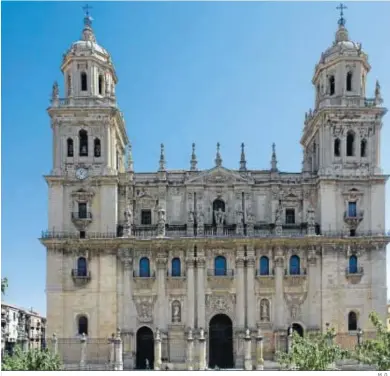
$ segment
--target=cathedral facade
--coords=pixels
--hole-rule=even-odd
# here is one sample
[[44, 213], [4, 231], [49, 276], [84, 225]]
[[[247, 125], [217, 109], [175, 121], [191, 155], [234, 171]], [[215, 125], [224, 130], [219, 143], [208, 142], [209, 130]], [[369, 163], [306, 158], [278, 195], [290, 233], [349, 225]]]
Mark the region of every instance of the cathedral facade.
[[124, 344], [123, 353], [125, 368], [145, 368], [145, 359], [153, 367], [155, 347], [153, 343], [157, 327], [163, 338], [163, 358], [175, 369], [184, 368], [188, 357], [186, 346], [189, 332], [195, 340], [204, 332], [208, 367], [239, 368], [244, 364], [243, 340], [248, 330], [253, 336], [260, 331], [264, 339], [264, 358], [269, 358], [284, 348], [288, 327], [302, 335], [335, 327], [339, 343], [353, 341], [359, 328], [368, 333], [372, 328], [367, 316], [373, 310], [386, 317], [386, 248], [389, 238], [385, 231], [385, 186], [387, 178], [380, 167], [380, 140], [382, 119], [385, 114], [378, 81], [372, 98], [366, 97], [366, 77], [370, 70], [368, 59], [360, 44], [351, 41], [342, 14], [333, 44], [321, 55], [312, 80], [316, 93], [313, 109], [305, 114], [302, 137], [303, 159], [301, 172], [283, 172], [278, 170], [275, 145], [270, 153], [271, 163], [269, 170], [248, 170], [243, 144], [238, 169], [225, 168], [218, 143], [214, 165], [207, 170], [198, 171], [195, 144], [189, 157], [188, 169], [170, 171], [166, 165], [163, 144], [157, 170], [149, 172], [135, 172], [123, 114], [117, 106], [115, 89], [118, 79], [109, 53], [97, 43], [92, 27], [92, 20], [87, 13], [81, 39], [73, 43], [62, 59], [63, 94], [60, 98], [58, 83], [54, 84], [49, 114], [53, 133], [53, 169], [45, 178], [49, 188], [49, 230], [42, 232], [41, 241], [47, 250], [47, 334], [67, 339], [85, 335], [89, 338], [107, 338], [120, 327]]

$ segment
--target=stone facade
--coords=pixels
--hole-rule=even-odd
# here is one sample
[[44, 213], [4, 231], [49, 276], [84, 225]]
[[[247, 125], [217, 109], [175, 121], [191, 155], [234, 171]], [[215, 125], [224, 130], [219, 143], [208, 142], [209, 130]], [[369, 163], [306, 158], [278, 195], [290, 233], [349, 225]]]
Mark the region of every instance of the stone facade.
[[20, 345], [25, 350], [45, 347], [46, 327], [46, 319], [32, 310], [28, 310], [5, 303], [1, 303], [2, 336], [2, 351], [12, 351], [15, 345]]
[[[65, 98], [60, 99], [58, 83], [54, 83], [51, 105], [48, 110], [53, 132], [53, 169], [45, 178], [49, 187], [49, 230], [42, 234], [41, 241], [47, 249], [47, 308], [48, 334], [56, 333], [58, 338], [74, 338], [85, 334], [90, 338], [105, 338], [121, 327], [124, 349], [125, 368], [137, 366], [140, 349], [160, 329], [163, 357], [176, 368], [182, 367], [192, 352], [190, 345], [195, 342], [194, 363], [201, 364], [198, 355], [205, 335], [207, 358], [218, 366], [218, 343], [231, 348], [234, 367], [243, 367], [246, 359], [244, 342], [253, 337], [252, 355], [256, 356], [255, 336], [260, 328], [264, 341], [264, 357], [271, 357], [276, 350], [285, 348], [287, 330], [290, 326], [303, 333], [312, 330], [324, 330], [327, 323], [334, 327], [341, 338], [355, 338], [359, 326], [366, 334], [371, 328], [367, 314], [374, 310], [386, 317], [386, 246], [390, 239], [385, 230], [385, 184], [387, 179], [380, 167], [380, 133], [385, 112], [377, 82], [374, 98], [366, 98], [365, 84], [370, 65], [361, 45], [351, 42], [341, 16], [333, 45], [322, 54], [313, 77], [316, 94], [314, 109], [306, 113], [301, 141], [303, 152], [302, 172], [296, 173], [278, 171], [275, 145], [272, 146], [270, 170], [249, 170], [246, 166], [245, 150], [242, 144], [240, 164], [237, 171], [224, 167], [219, 143], [214, 165], [203, 171], [197, 170], [197, 158], [194, 144], [188, 170], [167, 170], [163, 144], [157, 172], [135, 173], [123, 116], [116, 103], [115, 88], [117, 77], [108, 52], [96, 43], [90, 16], [86, 15], [82, 39], [74, 43], [64, 56], [61, 68], [64, 75]], [[226, 329], [221, 338], [212, 331], [220, 327]]]

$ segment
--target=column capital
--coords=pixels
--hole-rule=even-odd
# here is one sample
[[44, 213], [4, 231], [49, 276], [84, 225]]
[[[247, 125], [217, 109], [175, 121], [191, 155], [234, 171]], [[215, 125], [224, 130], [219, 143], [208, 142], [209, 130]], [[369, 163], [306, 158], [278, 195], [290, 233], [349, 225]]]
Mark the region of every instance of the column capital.
[[167, 266], [167, 260], [168, 262], [167, 258], [159, 257], [157, 258], [156, 259], [156, 263], [157, 269], [165, 269]]
[[250, 268], [256, 267], [255, 266], [255, 258], [253, 257], [248, 257], [247, 260], [247, 267]]
[[202, 257], [203, 258], [198, 258], [197, 261], [197, 267], [200, 268], [205, 268], [206, 264], [206, 259]]
[[237, 268], [243, 268], [244, 266], [244, 258], [242, 257], [236, 257], [235, 262]]
[[192, 258], [187, 258], [186, 257], [185, 262], [187, 266], [187, 268], [194, 268], [195, 260]]

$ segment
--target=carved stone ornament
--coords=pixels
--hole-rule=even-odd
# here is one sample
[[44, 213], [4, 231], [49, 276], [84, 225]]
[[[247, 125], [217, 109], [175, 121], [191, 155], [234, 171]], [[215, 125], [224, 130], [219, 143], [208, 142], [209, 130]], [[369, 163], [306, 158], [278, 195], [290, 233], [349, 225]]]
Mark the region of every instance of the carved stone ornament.
[[301, 315], [301, 307], [307, 297], [307, 293], [299, 294], [290, 294], [284, 293], [284, 298], [287, 304], [290, 314], [290, 318], [293, 320], [298, 319]]
[[136, 297], [135, 300], [138, 317], [139, 322], [144, 322], [144, 323], [153, 321], [153, 312], [155, 299], [154, 295], [149, 297]]
[[265, 322], [269, 322], [270, 320], [270, 303], [268, 299], [261, 299], [260, 304], [260, 321]]
[[232, 313], [233, 311], [233, 306], [235, 302], [235, 296], [226, 294], [222, 295], [215, 295], [210, 294], [206, 295], [206, 306], [209, 312], [209, 314], [224, 313]]
[[79, 189], [79, 190], [72, 192], [71, 195], [76, 202], [88, 202], [90, 203], [95, 194], [95, 192], [90, 189], [86, 190], [87, 189]]
[[131, 267], [133, 262], [132, 250], [127, 248], [122, 248], [118, 249], [118, 256], [120, 260], [124, 263], [125, 267]]

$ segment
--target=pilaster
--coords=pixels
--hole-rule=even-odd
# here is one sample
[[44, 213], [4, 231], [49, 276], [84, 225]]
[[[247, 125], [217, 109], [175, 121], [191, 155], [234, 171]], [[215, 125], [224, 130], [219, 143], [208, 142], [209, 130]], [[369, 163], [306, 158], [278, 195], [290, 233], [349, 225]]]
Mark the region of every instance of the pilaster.
[[166, 289], [165, 285], [166, 281], [167, 259], [164, 254], [159, 254], [156, 259], [157, 271], [158, 295], [158, 315], [157, 319], [158, 327], [165, 329], [166, 319], [165, 305], [166, 303]]
[[251, 328], [255, 327], [256, 320], [255, 297], [255, 285], [254, 287], [255, 279], [255, 253], [253, 248], [248, 248], [247, 251], [247, 321], [247, 327]]
[[279, 308], [274, 310], [275, 314], [274, 316], [275, 328], [279, 329], [283, 328], [284, 324], [283, 319], [283, 309], [284, 305], [283, 296], [283, 289], [284, 267], [284, 262], [285, 257], [284, 255], [283, 248], [276, 248], [274, 251], [275, 278], [275, 302], [274, 306]]
[[197, 261], [197, 318], [198, 328], [206, 328], [205, 315], [205, 271], [206, 261], [204, 257], [199, 257]]
[[195, 288], [196, 288], [195, 284], [194, 265], [194, 260], [192, 257], [186, 259], [187, 273], [187, 308], [188, 306], [187, 313], [187, 327], [194, 328], [195, 324]]
[[236, 296], [236, 312], [237, 326], [240, 328], [244, 328], [245, 324], [245, 283], [244, 276], [245, 278], [244, 269], [244, 256], [242, 251], [238, 251], [236, 259], [236, 287], [237, 291]]

